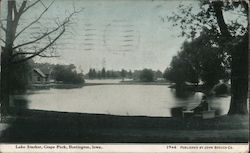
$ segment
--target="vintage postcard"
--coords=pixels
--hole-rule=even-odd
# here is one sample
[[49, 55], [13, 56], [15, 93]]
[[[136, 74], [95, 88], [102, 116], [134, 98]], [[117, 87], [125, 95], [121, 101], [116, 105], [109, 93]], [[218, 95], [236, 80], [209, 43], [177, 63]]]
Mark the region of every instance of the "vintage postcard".
[[0, 26], [1, 64], [1, 93], [0, 152], [248, 152], [249, 128], [248, 76], [249, 14], [249, 1], [240, 0], [234, 1], [206, 0], [202, 1], [192, 0], [187, 1], [183, 0], [0, 0], [1, 4]]

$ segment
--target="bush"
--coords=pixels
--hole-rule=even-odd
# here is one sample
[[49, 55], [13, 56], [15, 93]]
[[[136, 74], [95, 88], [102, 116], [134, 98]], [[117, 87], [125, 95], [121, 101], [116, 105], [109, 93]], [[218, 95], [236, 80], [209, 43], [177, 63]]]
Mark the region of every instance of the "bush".
[[84, 81], [83, 74], [81, 73], [77, 73], [75, 69], [75, 66], [73, 65], [56, 65], [53, 72], [53, 75], [56, 81], [65, 83], [66, 84], [80, 84], [84, 83]]
[[154, 74], [152, 70], [148, 69], [143, 69], [140, 75], [140, 80], [144, 82], [150, 82], [154, 81]]

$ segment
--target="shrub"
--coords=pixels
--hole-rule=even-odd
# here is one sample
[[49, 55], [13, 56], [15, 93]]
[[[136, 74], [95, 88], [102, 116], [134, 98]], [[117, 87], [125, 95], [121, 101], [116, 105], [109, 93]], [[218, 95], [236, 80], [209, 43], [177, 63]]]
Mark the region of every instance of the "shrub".
[[154, 74], [152, 70], [148, 69], [143, 69], [140, 75], [140, 80], [144, 82], [150, 82], [154, 81]]

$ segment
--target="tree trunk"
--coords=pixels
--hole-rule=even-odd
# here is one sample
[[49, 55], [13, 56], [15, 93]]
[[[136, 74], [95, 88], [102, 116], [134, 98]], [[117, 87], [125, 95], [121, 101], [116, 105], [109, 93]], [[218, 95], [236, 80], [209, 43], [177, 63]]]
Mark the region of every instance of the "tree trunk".
[[4, 49], [1, 55], [1, 115], [6, 116], [8, 113], [9, 115], [9, 104], [10, 88], [10, 64], [8, 56], [8, 51]]
[[231, 77], [231, 102], [230, 109], [228, 113], [229, 115], [236, 114], [246, 114], [248, 113], [247, 109], [247, 105], [248, 85], [248, 35], [246, 35], [243, 41], [244, 42], [239, 43], [233, 51], [232, 54], [232, 61], [231, 68], [232, 66]]
[[[228, 113], [229, 115], [236, 114], [247, 114], [247, 105], [248, 83], [248, 31], [247, 31], [243, 39], [243, 41], [238, 44], [232, 51], [231, 76], [231, 100], [230, 109]], [[231, 35], [225, 22], [223, 15], [222, 9], [223, 5], [223, 1], [213, 1], [212, 3], [220, 30], [223, 37], [228, 39], [223, 40], [225, 41], [229, 41], [234, 39]], [[248, 5], [244, 5], [247, 12], [248, 14]], [[245, 4], [244, 2], [241, 4]]]
[[14, 20], [14, 11], [13, 11], [16, 6], [16, 2], [14, 0], [12, 1], [8, 1], [8, 11], [7, 18], [6, 37], [6, 42], [5, 47], [2, 47], [1, 58], [1, 102], [1, 114], [4, 116], [8, 114], [9, 112], [9, 98], [11, 91], [11, 82], [10, 78], [11, 74], [11, 62], [12, 58], [11, 57], [13, 53], [13, 43], [15, 36], [16, 29], [18, 20]]

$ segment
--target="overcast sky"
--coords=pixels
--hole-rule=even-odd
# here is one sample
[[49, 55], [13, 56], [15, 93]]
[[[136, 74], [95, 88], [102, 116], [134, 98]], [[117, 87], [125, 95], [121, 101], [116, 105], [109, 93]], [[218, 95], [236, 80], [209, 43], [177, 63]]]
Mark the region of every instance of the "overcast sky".
[[[42, 26], [54, 26], [56, 18], [63, 19], [68, 13], [72, 11], [74, 5], [76, 9], [85, 8], [82, 12], [76, 15], [72, 21], [69, 31], [57, 43], [57, 54], [61, 56], [59, 58], [47, 59], [36, 58], [36, 62], [45, 62], [70, 64], [74, 64], [85, 73], [88, 72], [89, 68], [95, 68], [99, 69], [103, 67], [110, 69], [119, 70], [123, 68], [132, 70], [146, 68], [158, 69], [164, 71], [171, 61], [172, 56], [176, 55], [176, 54], [184, 40], [184, 39], [177, 36], [181, 33], [177, 27], [172, 27], [172, 23], [168, 22], [166, 18], [168, 15], [177, 10], [177, 6], [181, 3], [187, 5], [191, 4], [196, 8], [198, 1], [162, 1], [140, 0], [135, 1], [131, 0], [57, 0], [40, 22]], [[42, 7], [41, 5], [34, 9], [22, 19], [22, 23], [26, 23], [38, 16], [41, 11]], [[19, 43], [23, 40], [24, 37], [20, 38]], [[34, 26], [32, 30], [38, 30]], [[49, 0], [44, 0], [45, 2], [49, 2]], [[30, 36], [29, 32], [25, 33]]]

